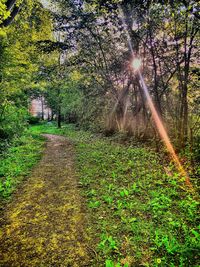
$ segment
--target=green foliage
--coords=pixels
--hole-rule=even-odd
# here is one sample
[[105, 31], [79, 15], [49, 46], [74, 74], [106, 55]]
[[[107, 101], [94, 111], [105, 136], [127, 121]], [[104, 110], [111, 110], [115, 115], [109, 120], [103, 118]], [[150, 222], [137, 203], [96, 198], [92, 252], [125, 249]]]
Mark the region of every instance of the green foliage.
[[[35, 42], [42, 39], [51, 38], [52, 31], [49, 12], [43, 9], [39, 1], [26, 0], [26, 4], [22, 5], [19, 13], [13, 22], [8, 27], [0, 28], [0, 149], [6, 149], [7, 145], [14, 138], [21, 135], [27, 124], [28, 104], [28, 98], [29, 96], [28, 91], [35, 87], [35, 78], [36, 74], [39, 70], [41, 63], [41, 56], [36, 52]], [[0, 24], [10, 12], [6, 11], [6, 1], [1, 1], [0, 8]], [[20, 5], [22, 2], [21, 0], [16, 2], [16, 6]]]
[[99, 207], [100, 205], [100, 201], [90, 201], [88, 205], [89, 207], [94, 209]]
[[[36, 161], [40, 142], [34, 134], [45, 133], [60, 134], [72, 139], [76, 146], [78, 172], [83, 194], [86, 200], [88, 212], [95, 223], [87, 230], [95, 237], [98, 254], [96, 265], [117, 266], [194, 266], [198, 264], [196, 256], [199, 241], [198, 216], [198, 199], [196, 195], [188, 192], [180, 178], [180, 174], [174, 171], [174, 167], [159, 159], [158, 153], [137, 145], [127, 147], [114, 143], [117, 139], [99, 139], [89, 132], [77, 131], [75, 126], [70, 125], [57, 129], [51, 124], [34, 125], [30, 130], [32, 136], [20, 137], [28, 124], [36, 124], [37, 120], [27, 116], [29, 97], [39, 95], [44, 96], [54, 114], [58, 114], [67, 121], [73, 121], [83, 128], [110, 134], [117, 132], [123, 142], [131, 134], [140, 139], [156, 136], [150, 113], [137, 76], [130, 67], [133, 54], [129, 51], [128, 42], [142, 59], [143, 66], [142, 70], [152, 98], [172, 137], [177, 139], [177, 144], [184, 147], [190, 128], [190, 145], [184, 155], [194, 161], [199, 159], [198, 114], [199, 95], [197, 91], [199, 71], [197, 63], [198, 50], [196, 46], [199, 22], [196, 15], [197, 6], [194, 1], [169, 1], [165, 2], [155, 1], [80, 1], [79, 7], [76, 1], [55, 0], [59, 7], [54, 18], [59, 29], [59, 41], [52, 37], [53, 27], [50, 12], [42, 7], [40, 1], [26, 0], [17, 16], [9, 27], [0, 29], [0, 154], [1, 158], [0, 169], [0, 192], [3, 198], [9, 196], [17, 184]], [[0, 24], [11, 14], [6, 8], [6, 0], [0, 0]], [[192, 172], [197, 176], [200, 172], [199, 167]], [[46, 55], [37, 47], [41, 48], [51, 54]], [[166, 175], [163, 165], [171, 171]], [[24, 1], [18, 0], [17, 7]], [[62, 49], [67, 49], [67, 53], [62, 53]]]
[[[73, 124], [68, 124], [63, 125], [61, 129], [56, 128], [55, 123], [49, 122], [47, 123], [42, 123], [38, 125], [31, 126], [29, 130], [32, 134], [38, 134], [45, 133], [54, 134], [58, 134], [66, 136], [70, 138], [75, 141], [78, 141], [83, 142], [86, 140], [90, 140], [95, 139], [95, 136], [89, 132], [84, 131], [76, 128], [77, 127]], [[84, 146], [84, 143], [81, 144]]]
[[70, 77], [67, 79], [66, 80], [62, 90], [62, 113], [65, 114], [76, 114], [80, 116], [81, 108], [82, 96], [81, 89], [81, 85], [83, 81], [81, 75], [78, 71], [73, 71], [75, 72], [72, 72]]
[[[198, 201], [191, 195], [178, 188], [183, 186], [179, 180], [176, 180], [176, 186], [170, 184], [169, 179], [164, 172], [156, 154], [145, 149], [135, 147], [126, 149], [123, 146], [113, 145], [100, 141], [96, 141], [85, 145], [78, 145], [77, 149], [79, 155], [78, 164], [83, 185], [87, 185], [84, 189], [86, 192], [89, 203], [93, 199], [102, 203], [95, 208], [95, 212], [91, 215], [99, 218], [98, 223], [91, 232], [95, 235], [99, 235], [98, 230], [100, 227], [101, 231], [107, 233], [100, 236], [101, 240], [98, 246], [100, 250], [100, 254], [103, 259], [110, 257], [112, 259], [106, 262], [112, 266], [117, 259], [122, 259], [128, 256], [132, 257], [132, 264], [149, 264], [153, 266], [154, 258], [158, 259], [158, 265], [161, 258], [162, 267], [169, 263], [182, 266], [195, 264], [197, 260], [195, 256], [198, 249], [199, 236], [197, 227], [198, 215]], [[87, 192], [99, 192], [94, 194], [87, 194]], [[186, 228], [182, 227], [183, 221]], [[191, 233], [193, 228], [195, 235]]]
[[40, 122], [40, 118], [31, 116], [30, 114], [27, 119], [27, 121], [30, 125], [34, 125], [39, 123]]
[[27, 131], [27, 133], [21, 136], [22, 137], [15, 138], [10, 146], [0, 157], [0, 198], [8, 198], [16, 187], [24, 178], [26, 176], [30, 173], [31, 169], [38, 161], [41, 155], [42, 149], [43, 151], [43, 146], [44, 140], [40, 137], [36, 135], [31, 135]]
[[[60, 101], [63, 116], [69, 115], [71, 111], [77, 115], [78, 124], [87, 129], [95, 131], [102, 131], [109, 135], [118, 132], [134, 136], [141, 140], [150, 139], [158, 133], [154, 129], [153, 120], [149, 120], [149, 109], [144, 97], [140, 93], [141, 87], [137, 75], [133, 74], [131, 63], [133, 55], [130, 51], [132, 46], [134, 54], [140, 56], [143, 64], [141, 71], [144, 77], [151, 96], [174, 142], [181, 148], [186, 145], [186, 140], [189, 135], [187, 130], [191, 130], [191, 135], [197, 136], [199, 115], [198, 109], [199, 99], [198, 81], [199, 69], [197, 60], [198, 50], [195, 44], [198, 43], [198, 33], [199, 21], [197, 13], [197, 5], [195, 1], [147, 1], [93, 1], [85, 0], [80, 3], [78, 9], [75, 1], [56, 0], [55, 2], [61, 7], [57, 15], [59, 21], [64, 24], [61, 28], [65, 37], [65, 44], [68, 48], [69, 53], [65, 54], [66, 60], [62, 62], [62, 69], [60, 77], [62, 77], [62, 84], [69, 84], [62, 92], [62, 101]], [[80, 73], [82, 78], [75, 91], [72, 75], [75, 72]], [[67, 27], [64, 21], [63, 13], [68, 22]], [[74, 54], [74, 44], [77, 50]]]
[[94, 266], [181, 266], [198, 266], [198, 261], [197, 252], [199, 249], [199, 218], [198, 209], [199, 201], [197, 195], [189, 192], [180, 179], [178, 174], [174, 172], [172, 166], [168, 166], [171, 172], [171, 176], [166, 174], [163, 165], [166, 166], [166, 162], [161, 161], [158, 154], [153, 151], [137, 146], [126, 147], [112, 142], [111, 139], [102, 139], [96, 138], [88, 132], [79, 131], [72, 125], [66, 125], [61, 130], [57, 129], [52, 124], [48, 126], [45, 124], [31, 127], [32, 132], [54, 133], [68, 136], [75, 144], [76, 148], [78, 173], [80, 177], [79, 183], [82, 189], [82, 193], [87, 202], [88, 212], [90, 216], [90, 220], [88, 226], [88, 236], [92, 236], [96, 242], [97, 258]]
[[[24, 129], [26, 125], [26, 121], [27, 111], [24, 107], [18, 107], [7, 101], [2, 107], [3, 112], [2, 113], [1, 112], [2, 116], [0, 116], [0, 139], [6, 139], [10, 140], [11, 139], [15, 136], [20, 136]], [[1, 111], [1, 106], [0, 109]]]
[[[116, 264], [111, 260], [106, 260], [106, 267], [121, 267], [123, 266], [119, 263], [116, 263]], [[122, 265], [125, 267], [126, 267], [130, 266], [127, 264]]]
[[0, 3], [0, 24], [6, 19], [7, 19], [10, 14], [10, 13], [7, 9], [6, 4], [5, 6], [6, 0], [1, 0]]
[[196, 161], [200, 162], [200, 135], [199, 135], [197, 136], [196, 136], [194, 141], [193, 148], [192, 147], [193, 151], [192, 150], [193, 154], [190, 156], [193, 156]]
[[108, 254], [113, 251], [117, 251], [118, 249], [116, 242], [113, 238], [112, 236], [108, 236], [104, 234], [101, 237], [101, 241], [98, 246], [98, 248], [104, 252], [106, 254]]

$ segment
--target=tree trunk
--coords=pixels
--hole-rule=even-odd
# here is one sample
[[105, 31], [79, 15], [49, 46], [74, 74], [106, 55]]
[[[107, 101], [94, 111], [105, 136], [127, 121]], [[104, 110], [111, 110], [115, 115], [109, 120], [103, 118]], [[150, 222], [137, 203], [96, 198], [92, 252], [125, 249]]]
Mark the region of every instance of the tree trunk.
[[7, 0], [6, 5], [7, 9], [9, 10], [16, 4], [16, 0]]
[[44, 120], [44, 100], [42, 96], [41, 99], [41, 119]]
[[154, 94], [154, 98], [156, 109], [160, 116], [162, 116], [161, 100], [159, 94], [158, 88], [159, 88], [158, 71], [158, 67], [156, 61], [156, 57], [154, 49], [152, 31], [150, 27], [149, 29], [150, 45], [150, 50], [152, 58], [153, 64], [153, 69], [154, 85], [153, 90]]
[[12, 23], [19, 12], [22, 6], [22, 5], [18, 6], [15, 6], [12, 11], [9, 17], [0, 24], [0, 27], [6, 27], [10, 25]]
[[187, 94], [188, 88], [187, 90], [187, 85], [185, 82], [183, 95], [182, 102], [183, 108], [182, 129], [183, 141], [183, 145], [184, 147], [187, 141], [188, 133], [188, 103]]
[[61, 128], [61, 115], [60, 104], [58, 108], [57, 121], [57, 127], [60, 128]]

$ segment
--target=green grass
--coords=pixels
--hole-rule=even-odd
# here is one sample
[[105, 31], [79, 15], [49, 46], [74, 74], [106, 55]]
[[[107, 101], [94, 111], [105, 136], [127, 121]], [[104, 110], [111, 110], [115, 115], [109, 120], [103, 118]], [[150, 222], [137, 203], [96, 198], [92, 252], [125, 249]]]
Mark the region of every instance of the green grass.
[[[196, 267], [200, 264], [198, 256], [198, 252], [200, 248], [200, 241], [198, 207], [198, 198], [195, 193], [188, 192], [184, 185], [184, 183], [174, 169], [173, 165], [162, 161], [159, 156], [155, 152], [140, 146], [129, 147], [112, 143], [94, 136], [86, 132], [78, 131], [71, 125], [65, 126], [60, 130], [51, 125], [39, 125], [31, 128], [31, 134], [48, 133], [65, 135], [73, 141], [75, 145], [77, 158], [76, 161], [77, 171], [80, 179], [79, 183], [82, 189], [82, 193], [85, 199], [89, 218], [87, 231], [90, 238], [91, 247], [96, 251], [96, 257], [93, 266], [119, 267], [136, 266], [168, 266], [172, 267], [177, 266], [184, 267], [191, 266]], [[163, 165], [163, 163], [167, 169], [167, 175]]]
[[37, 163], [41, 156], [43, 150], [44, 138], [42, 138], [38, 135], [32, 134], [27, 130], [21, 137], [14, 140], [10, 146], [0, 157], [0, 199], [7, 199], [22, 181], [30, 172], [33, 166]]
[[0, 156], [0, 199], [6, 199], [10, 197], [12, 193], [23, 180], [30, 172], [33, 166], [37, 163], [41, 156], [43, 150], [43, 146], [45, 139], [41, 137], [41, 133], [46, 133], [55, 134], [66, 135], [74, 140], [78, 139], [79, 140], [93, 137], [92, 135], [85, 132], [78, 132], [74, 131], [73, 126], [63, 127], [62, 129], [58, 129], [52, 124], [39, 124], [29, 128], [20, 138], [16, 138], [8, 148]]
[[75, 125], [71, 124], [65, 125], [63, 125], [61, 129], [59, 129], [54, 125], [56, 124], [49, 122], [51, 123], [46, 123], [35, 125], [30, 127], [29, 132], [31, 132], [33, 134], [46, 134], [44, 133], [52, 134], [56, 134], [65, 136], [69, 138], [74, 142], [78, 142], [82, 141], [91, 140], [94, 138], [96, 138], [92, 133], [76, 129]]
[[177, 178], [178, 174], [174, 173], [171, 177], [167, 176], [159, 159], [158, 155], [153, 152], [148, 151], [144, 148], [134, 147], [129, 148], [118, 145], [109, 144], [104, 141], [96, 141], [92, 143], [80, 143], [77, 145], [79, 173], [81, 178], [81, 182], [87, 201], [89, 211], [91, 215], [91, 222], [96, 222], [89, 230], [92, 236], [99, 240], [97, 245], [98, 257], [98, 266], [103, 266], [104, 261], [109, 260], [116, 263], [121, 263], [121, 266], [126, 263], [130, 266], [198, 266], [197, 254], [200, 247], [200, 238], [198, 222], [198, 203], [195, 197], [183, 189], [183, 183]]

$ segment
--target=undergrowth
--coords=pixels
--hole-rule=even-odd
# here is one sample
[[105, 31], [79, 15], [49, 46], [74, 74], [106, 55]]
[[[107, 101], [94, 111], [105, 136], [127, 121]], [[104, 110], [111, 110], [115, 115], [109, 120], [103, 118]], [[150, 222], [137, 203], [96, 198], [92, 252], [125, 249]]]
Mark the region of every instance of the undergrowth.
[[7, 199], [24, 178], [26, 176], [30, 173], [31, 169], [38, 161], [41, 155], [43, 149], [44, 139], [39, 136], [40, 135], [31, 134], [27, 131], [20, 137], [15, 139], [10, 145], [0, 156], [0, 199]]
[[103, 266], [103, 260], [107, 262], [107, 266], [139, 266], [199, 266], [198, 257], [198, 252], [200, 248], [200, 238], [198, 220], [198, 202], [195, 195], [189, 193], [184, 187], [184, 183], [180, 181], [179, 173], [174, 173], [168, 176], [165, 172], [160, 160], [156, 154], [139, 147], [127, 148], [122, 146], [109, 144], [101, 141], [96, 141], [92, 143], [79, 143], [77, 146], [79, 172], [84, 193], [87, 199], [88, 207], [91, 217], [91, 221], [95, 222], [89, 230], [92, 236], [97, 238], [98, 242], [97, 248], [98, 254], [98, 266]]
[[86, 201], [89, 219], [87, 233], [90, 238], [91, 246], [96, 255], [93, 266], [120, 267], [145, 266], [196, 267], [200, 264], [198, 254], [200, 247], [200, 241], [198, 207], [199, 204], [197, 194], [189, 192], [179, 174], [175, 170], [172, 164], [165, 163], [160, 159], [158, 154], [143, 147], [137, 146], [131, 147], [115, 144], [96, 138], [89, 133], [78, 131], [72, 126], [66, 126], [59, 130], [52, 125], [47, 126], [41, 125], [32, 127], [31, 131], [34, 133], [50, 133], [66, 135], [74, 142], [76, 149], [77, 161], [76, 159], [77, 170], [80, 179], [79, 183]]

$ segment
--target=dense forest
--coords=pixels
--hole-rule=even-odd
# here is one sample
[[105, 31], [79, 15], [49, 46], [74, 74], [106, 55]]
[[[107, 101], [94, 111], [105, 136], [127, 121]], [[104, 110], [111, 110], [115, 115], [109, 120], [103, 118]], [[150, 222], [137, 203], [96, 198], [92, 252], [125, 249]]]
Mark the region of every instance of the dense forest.
[[[72, 149], [70, 144], [63, 143], [70, 156], [74, 159], [82, 190], [82, 196], [87, 205], [89, 222], [87, 227], [90, 251], [92, 258], [88, 264], [84, 253], [76, 252], [74, 258], [51, 261], [42, 260], [29, 262], [26, 257], [17, 260], [12, 248], [12, 243], [1, 242], [10, 256], [1, 248], [1, 253], [7, 256], [0, 262], [0, 266], [104, 266], [108, 267], [153, 266], [199, 266], [198, 252], [200, 239], [198, 220], [198, 199], [200, 168], [200, 88], [199, 49], [200, 37], [199, 32], [200, 18], [198, 1], [192, 0], [171, 1], [163, 0], [108, 0], [0, 0], [0, 193], [2, 210], [7, 209], [7, 201], [11, 201], [13, 193], [31, 172], [33, 166], [37, 165], [45, 150], [45, 139], [40, 134], [66, 135], [76, 146]], [[56, 147], [62, 139], [55, 140], [49, 135], [49, 142], [53, 142], [59, 161], [55, 159], [55, 165], [63, 170], [62, 160], [63, 151], [58, 152]], [[33, 99], [38, 101], [41, 112], [33, 114]], [[98, 225], [92, 224], [95, 219], [95, 214], [101, 219], [105, 217]], [[48, 108], [48, 117], [44, 113], [45, 107]], [[33, 175], [39, 185], [40, 179]], [[37, 187], [31, 185], [30, 192]], [[83, 259], [75, 261], [81, 254]], [[48, 153], [55, 153], [49, 149], [47, 144]], [[109, 216], [110, 212], [119, 217]], [[164, 224], [171, 218], [167, 226]], [[136, 206], [142, 208], [136, 211]], [[21, 201], [26, 202], [25, 196]]]
[[140, 79], [131, 64], [134, 57], [139, 57], [141, 61], [141, 70], [157, 111], [162, 119], [176, 147], [181, 149], [188, 145], [194, 152], [197, 148], [199, 129], [199, 88], [198, 47], [199, 37], [198, 33], [199, 21], [198, 7], [195, 1], [177, 1], [170, 2], [154, 1], [57, 1], [46, 10], [39, 1], [29, 1], [22, 3], [18, 1], [4, 1], [1, 5], [1, 114], [0, 118], [2, 139], [12, 138], [17, 129], [22, 130], [27, 121], [27, 105], [32, 97], [43, 96], [60, 124], [60, 121], [73, 122], [85, 128], [103, 132], [108, 135], [117, 132], [126, 133], [140, 140], [152, 139], [159, 140], [156, 127], [149, 109], [144, 92], [141, 88]]

